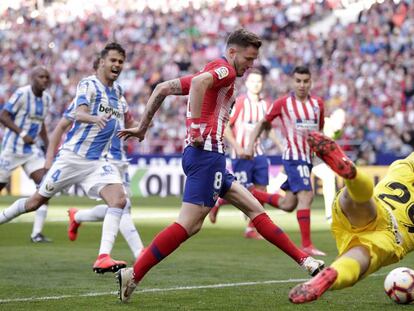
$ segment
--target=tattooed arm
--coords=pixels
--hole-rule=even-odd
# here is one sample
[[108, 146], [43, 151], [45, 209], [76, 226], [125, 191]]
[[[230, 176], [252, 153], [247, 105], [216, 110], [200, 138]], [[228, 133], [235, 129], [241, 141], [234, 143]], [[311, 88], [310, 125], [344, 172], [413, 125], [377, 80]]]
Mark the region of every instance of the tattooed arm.
[[153, 118], [155, 114], [158, 110], [166, 97], [170, 95], [182, 95], [181, 83], [179, 79], [172, 79], [158, 84], [152, 93], [147, 103], [142, 117], [137, 127], [128, 129], [122, 130], [117, 133], [118, 137], [127, 139], [132, 136], [137, 137], [141, 141], [143, 140], [146, 132], [150, 125]]

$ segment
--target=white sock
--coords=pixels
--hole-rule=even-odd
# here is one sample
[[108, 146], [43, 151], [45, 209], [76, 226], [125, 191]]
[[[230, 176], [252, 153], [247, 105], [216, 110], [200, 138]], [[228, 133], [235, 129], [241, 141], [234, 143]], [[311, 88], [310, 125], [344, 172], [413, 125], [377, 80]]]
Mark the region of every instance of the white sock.
[[127, 204], [124, 208], [120, 223], [120, 231], [123, 236], [125, 240], [128, 244], [136, 259], [143, 249], [143, 244], [139, 234], [133, 222], [131, 215], [131, 203], [129, 199], [127, 199]]
[[102, 221], [105, 217], [106, 211], [107, 213], [108, 206], [104, 204], [100, 205], [98, 205], [90, 209], [82, 210], [78, 210], [75, 214], [75, 220], [77, 223], [88, 222], [93, 222]]
[[102, 235], [100, 248], [99, 255], [104, 254], [110, 254], [114, 244], [117, 235], [119, 230], [120, 222], [123, 210], [123, 209], [111, 207], [108, 207], [103, 223], [102, 230]]
[[32, 232], [31, 236], [32, 238], [36, 236], [38, 234], [42, 232], [43, 228], [47, 215], [48, 208], [47, 205], [42, 205], [36, 210], [35, 215]]
[[21, 198], [16, 201], [9, 207], [0, 212], [0, 224], [6, 223], [20, 215], [24, 213], [26, 213], [25, 204], [27, 200], [27, 198]]

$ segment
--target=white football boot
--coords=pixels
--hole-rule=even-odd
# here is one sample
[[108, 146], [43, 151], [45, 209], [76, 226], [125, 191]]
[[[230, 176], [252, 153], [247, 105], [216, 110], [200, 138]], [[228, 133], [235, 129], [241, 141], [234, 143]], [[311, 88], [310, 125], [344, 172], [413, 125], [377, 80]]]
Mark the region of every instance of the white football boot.
[[314, 276], [318, 274], [324, 267], [324, 261], [315, 259], [312, 257], [310, 256], [308, 257], [300, 263], [300, 265], [310, 276]]
[[119, 287], [119, 299], [123, 302], [127, 302], [130, 298], [137, 285], [134, 281], [134, 277], [133, 268], [123, 268], [116, 272], [116, 278], [118, 279]]

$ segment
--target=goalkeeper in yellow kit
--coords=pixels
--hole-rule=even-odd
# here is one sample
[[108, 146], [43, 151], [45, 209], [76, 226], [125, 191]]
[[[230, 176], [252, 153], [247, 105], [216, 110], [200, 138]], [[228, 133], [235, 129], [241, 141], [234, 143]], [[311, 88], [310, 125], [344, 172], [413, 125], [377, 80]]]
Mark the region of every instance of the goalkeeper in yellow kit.
[[308, 141], [313, 151], [339, 175], [345, 179], [345, 187], [337, 193], [332, 208], [333, 219], [331, 228], [336, 241], [339, 254], [332, 264], [310, 280], [295, 287], [289, 292], [289, 300], [294, 303], [306, 303], [317, 299], [329, 289], [336, 290], [352, 286], [360, 280], [381, 268], [399, 261], [409, 252], [414, 249], [414, 153], [403, 159], [392, 163], [385, 177], [374, 187], [372, 180], [348, 158], [334, 141], [320, 133], [310, 133]]

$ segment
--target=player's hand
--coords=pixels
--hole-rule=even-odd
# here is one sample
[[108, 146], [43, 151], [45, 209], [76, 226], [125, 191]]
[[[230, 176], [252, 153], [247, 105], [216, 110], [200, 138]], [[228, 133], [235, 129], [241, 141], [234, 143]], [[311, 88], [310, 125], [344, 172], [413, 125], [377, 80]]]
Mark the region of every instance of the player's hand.
[[50, 169], [53, 163], [53, 159], [48, 159], [46, 158], [44, 166], [44, 170], [47, 171]]
[[254, 148], [253, 144], [249, 144], [245, 152], [246, 158], [247, 159], [252, 159], [254, 154]]
[[248, 154], [246, 153], [245, 149], [239, 146], [236, 150], [237, 157], [241, 159], [248, 159], [250, 158]]
[[117, 132], [117, 137], [122, 139], [126, 140], [132, 137], [137, 137], [140, 142], [144, 140], [147, 129], [145, 128], [133, 127], [135, 128], [130, 128], [121, 130]]
[[34, 140], [31, 136], [27, 135], [26, 135], [22, 138], [26, 145], [27, 144], [34, 144]]
[[190, 131], [190, 142], [192, 146], [196, 147], [200, 147], [204, 145], [204, 140], [201, 133], [200, 128], [200, 124], [198, 123], [193, 123], [195, 122], [191, 123], [189, 131]]
[[94, 123], [101, 129], [105, 128], [105, 127], [111, 116], [112, 115], [108, 113], [103, 115], [97, 116], [95, 117], [95, 121]]

